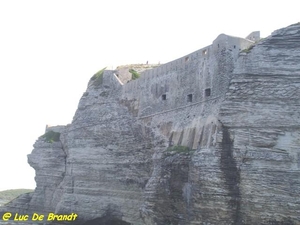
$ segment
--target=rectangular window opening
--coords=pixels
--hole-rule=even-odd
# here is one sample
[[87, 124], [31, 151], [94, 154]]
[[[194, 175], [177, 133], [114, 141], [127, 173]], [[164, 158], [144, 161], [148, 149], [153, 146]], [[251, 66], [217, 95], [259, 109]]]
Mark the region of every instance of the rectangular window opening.
[[190, 95], [187, 95], [187, 102], [192, 102], [192, 94], [188, 94]]
[[166, 100], [166, 94], [163, 94], [162, 96], [162, 100]]
[[205, 96], [207, 97], [211, 95], [211, 90], [212, 89], [208, 88], [206, 89], [205, 90]]
[[206, 55], [207, 54], [207, 50], [206, 49], [202, 51], [203, 55]]

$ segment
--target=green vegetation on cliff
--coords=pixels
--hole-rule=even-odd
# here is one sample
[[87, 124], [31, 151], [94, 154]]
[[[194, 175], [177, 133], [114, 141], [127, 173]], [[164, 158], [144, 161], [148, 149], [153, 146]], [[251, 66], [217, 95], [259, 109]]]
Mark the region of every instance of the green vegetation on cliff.
[[168, 153], [169, 152], [182, 153], [189, 153], [187, 152], [191, 151], [189, 147], [178, 145], [174, 145], [176, 146], [171, 146], [167, 148]]
[[134, 69], [130, 69], [129, 71], [132, 75], [132, 80], [138, 79], [140, 76], [140, 74], [136, 71]]
[[95, 74], [91, 77], [90, 82], [92, 82], [91, 84], [97, 87], [103, 83], [103, 75], [106, 68], [106, 67], [100, 70]]
[[60, 134], [59, 132], [49, 131], [47, 132], [43, 135], [42, 134], [41, 138], [45, 138], [45, 141], [50, 143], [57, 142], [61, 139], [58, 138], [60, 138]]
[[33, 192], [33, 190], [31, 189], [12, 189], [10, 190], [0, 191], [0, 205], [3, 205], [14, 199], [20, 195], [26, 193]]

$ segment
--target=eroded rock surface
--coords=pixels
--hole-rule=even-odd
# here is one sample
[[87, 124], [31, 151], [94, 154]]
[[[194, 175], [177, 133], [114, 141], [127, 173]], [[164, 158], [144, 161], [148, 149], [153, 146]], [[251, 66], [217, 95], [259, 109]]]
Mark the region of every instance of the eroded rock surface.
[[72, 123], [64, 127], [49, 128], [61, 133], [59, 141], [50, 143], [41, 138], [35, 143], [33, 152], [28, 156], [28, 162], [36, 171], [37, 188], [31, 196], [23, 196], [7, 205], [2, 211], [6, 210], [31, 213], [35, 211], [46, 213], [50, 211], [60, 214], [79, 213], [77, 224], [185, 225], [194, 224], [239, 225], [264, 224], [293, 225], [300, 224], [300, 99], [300, 23], [276, 31], [269, 37], [256, 43], [252, 39], [257, 40], [258, 33], [254, 31], [255, 36], [244, 39], [221, 35], [209, 46], [182, 58], [143, 73], [141, 78], [123, 85], [113, 71], [105, 71], [90, 80], [87, 90], [82, 97]]

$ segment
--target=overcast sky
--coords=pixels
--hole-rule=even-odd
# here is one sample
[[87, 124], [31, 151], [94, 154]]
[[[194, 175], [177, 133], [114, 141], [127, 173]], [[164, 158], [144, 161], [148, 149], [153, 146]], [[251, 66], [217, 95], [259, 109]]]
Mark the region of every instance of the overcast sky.
[[124, 64], [149, 62], [150, 63], [164, 63], [170, 61], [208, 45], [221, 33], [245, 38], [251, 31], [260, 30], [263, 37], [268, 36], [272, 31], [300, 21], [298, 1], [268, 1], [254, 0], [250, 1], [216, 0], [203, 1], [199, 0], [91, 0], [82, 1], [74, 0], [0, 0], [0, 95], [1, 113], [0, 117], [1, 133], [0, 168], [0, 190], [14, 188], [35, 188], [34, 171], [27, 163], [27, 155], [32, 151], [35, 140], [44, 133], [46, 124], [58, 125], [70, 123], [77, 107], [78, 102], [87, 85], [89, 78], [96, 72], [106, 66], [110, 68]]

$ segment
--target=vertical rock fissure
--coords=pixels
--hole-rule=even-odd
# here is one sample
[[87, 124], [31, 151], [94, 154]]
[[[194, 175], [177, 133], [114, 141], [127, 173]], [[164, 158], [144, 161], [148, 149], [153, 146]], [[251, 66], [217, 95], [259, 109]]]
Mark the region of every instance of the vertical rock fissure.
[[60, 141], [62, 148], [63, 151], [65, 155], [64, 160], [64, 165], [65, 169], [64, 170], [63, 177], [65, 177], [67, 170], [67, 152], [65, 148], [64, 144], [62, 140], [60, 140]]
[[221, 168], [224, 178], [226, 187], [228, 191], [228, 195], [230, 196], [229, 205], [230, 209], [232, 209], [232, 222], [233, 220], [235, 225], [241, 224], [241, 216], [240, 212], [241, 202], [241, 198], [239, 186], [240, 182], [240, 172], [237, 166], [237, 164], [233, 156], [233, 141], [230, 137], [229, 129], [223, 125], [222, 151], [221, 149]]
[[[192, 193], [192, 188], [191, 175], [192, 159], [192, 155], [189, 155], [190, 159], [189, 157], [188, 168], [188, 180], [187, 185], [188, 183], [188, 188], [187, 203], [186, 201], [187, 207], [187, 221], [190, 222], [191, 222], [192, 218], [192, 206], [191, 202], [192, 198], [191, 199]], [[195, 139], [195, 134], [194, 137]]]

